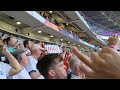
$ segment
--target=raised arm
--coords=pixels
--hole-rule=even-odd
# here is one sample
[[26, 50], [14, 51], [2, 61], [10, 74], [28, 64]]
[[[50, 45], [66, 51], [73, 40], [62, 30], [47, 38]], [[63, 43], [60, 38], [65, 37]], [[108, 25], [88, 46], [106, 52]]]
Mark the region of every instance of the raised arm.
[[108, 38], [108, 46], [112, 48], [116, 48], [115, 49], [119, 48], [119, 36], [116, 34], [114, 34]]
[[88, 70], [87, 68], [83, 67], [81, 67], [81, 70], [86, 76], [94, 78], [99, 78], [97, 79], [102, 78], [120, 78], [120, 58], [119, 60], [120, 56], [120, 53], [114, 49], [106, 47], [102, 49], [100, 53], [98, 54], [95, 52], [94, 51], [91, 55], [91, 59], [88, 58], [83, 54], [75, 47], [72, 47], [72, 50], [77, 57], [82, 61], [83, 61], [85, 65], [86, 65], [93, 70]]
[[9, 61], [10, 63], [11, 68], [12, 67], [9, 72], [9, 76], [10, 76], [14, 75], [18, 73], [22, 70], [20, 64], [19, 63], [13, 55], [9, 52], [5, 46], [4, 45], [2, 52], [4, 53], [2, 54], [6, 54], [5, 55]]

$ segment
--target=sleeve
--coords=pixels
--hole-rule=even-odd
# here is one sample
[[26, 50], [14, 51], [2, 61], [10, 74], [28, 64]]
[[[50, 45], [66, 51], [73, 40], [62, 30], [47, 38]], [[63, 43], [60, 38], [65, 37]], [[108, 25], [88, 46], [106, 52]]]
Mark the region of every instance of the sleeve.
[[28, 73], [30, 74], [32, 72], [36, 72], [37, 71], [35, 63], [33, 58], [31, 57], [29, 57], [29, 60], [25, 67]]
[[5, 70], [7, 78], [9, 77], [9, 72], [11, 68], [12, 67], [8, 64], [4, 63]]

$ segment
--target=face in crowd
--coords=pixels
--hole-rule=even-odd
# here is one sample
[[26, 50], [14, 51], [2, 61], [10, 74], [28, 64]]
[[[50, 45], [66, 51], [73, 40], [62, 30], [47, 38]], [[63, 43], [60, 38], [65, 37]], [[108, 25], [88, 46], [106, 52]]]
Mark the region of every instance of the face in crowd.
[[21, 64], [26, 65], [28, 62], [28, 57], [26, 53], [27, 52], [25, 52], [21, 54], [21, 59], [20, 63], [23, 63]]
[[32, 44], [31, 49], [31, 54], [36, 56], [37, 58], [41, 57], [42, 53], [44, 49], [38, 44]]
[[10, 37], [10, 39], [8, 43], [10, 46], [14, 47], [16, 45], [17, 39], [13, 37]]
[[63, 62], [63, 58], [59, 55], [57, 54], [50, 54], [43, 56], [39, 61], [38, 59], [37, 68], [42, 75], [47, 79], [67, 79], [67, 74], [66, 67]]
[[13, 55], [23, 67], [24, 66], [28, 63], [28, 52], [23, 50], [19, 50], [15, 52], [14, 51]]
[[28, 41], [28, 48], [30, 49], [32, 45], [32, 42], [30, 41]]

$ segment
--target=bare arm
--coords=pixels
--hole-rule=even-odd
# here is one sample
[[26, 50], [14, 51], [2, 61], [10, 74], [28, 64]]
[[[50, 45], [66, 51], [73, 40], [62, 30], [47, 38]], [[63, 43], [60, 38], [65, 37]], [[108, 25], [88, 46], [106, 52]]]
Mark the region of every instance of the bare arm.
[[5, 54], [5, 55], [8, 59], [12, 68], [11, 68], [9, 72], [9, 76], [15, 75], [16, 74], [20, 72], [21, 71], [21, 67], [19, 63], [13, 55], [8, 51], [6, 47], [3, 47], [3, 54]]
[[38, 78], [41, 74], [38, 72], [31, 72], [30, 75], [32, 79], [34, 79]]

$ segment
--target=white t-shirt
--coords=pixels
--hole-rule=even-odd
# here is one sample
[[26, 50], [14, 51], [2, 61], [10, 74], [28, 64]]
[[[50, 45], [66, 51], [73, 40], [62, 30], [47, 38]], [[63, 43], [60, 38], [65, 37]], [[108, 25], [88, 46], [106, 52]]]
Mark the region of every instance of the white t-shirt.
[[[26, 69], [29, 74], [34, 71], [35, 72], [39, 72], [36, 67], [38, 61], [31, 56], [27, 57], [29, 58], [29, 60], [27, 64], [25, 66]], [[44, 78], [41, 74], [40, 77], [36, 78], [39, 79], [44, 79]]]
[[7, 79], [9, 76], [9, 72], [11, 68], [11, 66], [10, 65], [3, 62], [0, 62], [0, 79]]
[[28, 50], [28, 48], [24, 48], [24, 50]]
[[35, 79], [44, 79], [43, 75], [41, 75], [37, 78]]
[[77, 76], [72, 74], [71, 79], [83, 79], [81, 77]]
[[25, 68], [24, 66], [21, 71], [22, 72], [20, 72], [17, 74], [9, 78], [10, 79], [31, 79], [30, 75], [29, 74]]

